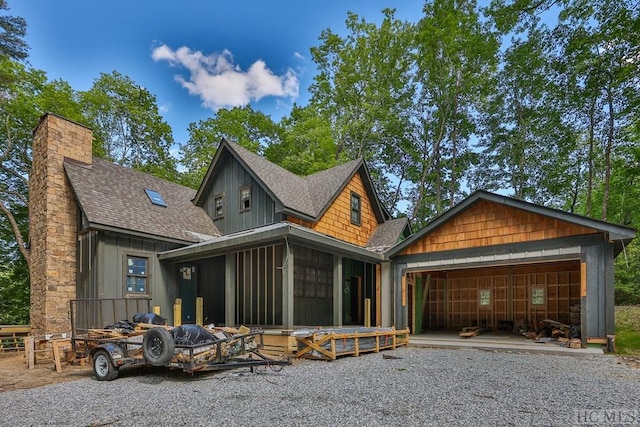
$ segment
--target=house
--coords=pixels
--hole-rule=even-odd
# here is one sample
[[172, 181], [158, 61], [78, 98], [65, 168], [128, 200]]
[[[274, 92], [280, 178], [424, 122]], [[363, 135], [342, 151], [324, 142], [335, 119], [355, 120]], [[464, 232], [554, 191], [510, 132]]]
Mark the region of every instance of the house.
[[[198, 190], [192, 190], [91, 156], [92, 130], [53, 114], [46, 114], [34, 131], [33, 166], [30, 182], [30, 234], [33, 262], [31, 273], [31, 322], [34, 333], [68, 331], [68, 299], [149, 297], [169, 321], [194, 322], [197, 297], [202, 297], [205, 322], [232, 325], [242, 324], [277, 329], [291, 329], [302, 326], [333, 326], [364, 325], [411, 327], [412, 331], [454, 329], [475, 323], [495, 327], [524, 318], [531, 322], [546, 317], [581, 325], [583, 337], [613, 334], [613, 259], [635, 236], [636, 231], [484, 192], [477, 192], [413, 236], [406, 218], [392, 218], [376, 196], [365, 162], [357, 160], [305, 177], [295, 175], [232, 142], [222, 141]], [[182, 319], [174, 319], [171, 308], [176, 297], [183, 299]]]

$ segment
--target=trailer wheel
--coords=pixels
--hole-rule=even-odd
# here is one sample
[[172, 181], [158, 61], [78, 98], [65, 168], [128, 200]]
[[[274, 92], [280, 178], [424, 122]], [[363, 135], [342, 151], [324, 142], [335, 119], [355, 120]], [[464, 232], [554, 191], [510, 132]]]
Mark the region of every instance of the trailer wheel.
[[166, 366], [172, 358], [175, 350], [175, 343], [172, 334], [167, 330], [163, 328], [153, 328], [146, 331], [143, 338], [143, 354], [146, 362], [154, 366]]
[[105, 350], [97, 350], [93, 356], [93, 368], [94, 374], [98, 381], [108, 381], [115, 380], [118, 376], [119, 371], [113, 364], [107, 351]]

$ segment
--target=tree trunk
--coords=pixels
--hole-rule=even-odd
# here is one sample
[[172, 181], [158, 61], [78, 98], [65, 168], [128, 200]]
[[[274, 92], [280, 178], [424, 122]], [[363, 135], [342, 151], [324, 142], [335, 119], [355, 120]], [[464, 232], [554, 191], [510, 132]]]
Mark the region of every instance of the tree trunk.
[[609, 112], [607, 139], [605, 151], [605, 176], [603, 194], [602, 215], [601, 220], [606, 221], [607, 219], [607, 215], [611, 175], [611, 152], [613, 147], [614, 135], [614, 115], [613, 96], [611, 88], [612, 81], [607, 87], [607, 100]]

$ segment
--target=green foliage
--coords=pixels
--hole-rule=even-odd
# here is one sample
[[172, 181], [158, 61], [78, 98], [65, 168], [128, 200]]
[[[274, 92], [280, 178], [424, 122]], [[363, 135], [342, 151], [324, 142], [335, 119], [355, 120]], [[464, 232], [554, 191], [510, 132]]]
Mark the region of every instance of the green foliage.
[[414, 63], [415, 27], [395, 18], [395, 10], [385, 9], [383, 22], [378, 26], [367, 22], [350, 12], [345, 23], [350, 33], [343, 39], [329, 29], [324, 30], [319, 38], [321, 44], [310, 50], [319, 71], [309, 89], [312, 95], [310, 103], [330, 123], [333, 139], [336, 145], [336, 158], [348, 160], [361, 157], [367, 161], [376, 187], [384, 205], [394, 208], [402, 197], [402, 185], [406, 179], [409, 157], [407, 150], [415, 136], [410, 111], [416, 91], [411, 68]]
[[280, 143], [282, 131], [280, 125], [272, 121], [270, 117], [261, 112], [256, 111], [249, 106], [230, 109], [220, 109], [214, 117], [190, 124], [188, 129], [190, 136], [186, 144], [181, 145], [181, 162], [187, 171], [182, 174], [182, 184], [195, 188], [199, 186], [216, 152], [218, 146], [223, 138], [236, 143], [254, 152], [262, 154], [262, 150], [269, 145]]
[[[26, 35], [27, 31], [27, 22], [22, 18], [9, 15], [2, 13], [0, 16], [0, 59], [6, 59], [23, 60], [27, 58], [29, 46], [23, 39]], [[0, 11], [8, 11], [9, 7], [6, 0], [0, 0]]]
[[640, 306], [621, 306], [616, 308], [615, 318], [616, 326], [616, 335], [615, 340], [616, 348], [616, 352], [620, 354], [640, 356]]
[[4, 265], [0, 272], [0, 324], [18, 324], [20, 325], [29, 323], [29, 271], [23, 258], [18, 258], [14, 264], [10, 265]]
[[115, 71], [109, 74], [102, 73], [95, 81], [91, 89], [79, 94], [83, 108], [83, 113], [94, 133], [94, 154], [124, 166], [130, 167], [169, 180], [177, 181], [177, 161], [171, 156], [170, 149], [174, 142], [171, 129], [159, 113], [155, 96], [126, 76]]
[[314, 109], [309, 107], [300, 107], [294, 106], [290, 116], [281, 120], [282, 132], [282, 140], [270, 143], [264, 150], [266, 158], [292, 172], [302, 176], [325, 170], [336, 165], [339, 161], [336, 157], [336, 145], [333, 140], [329, 122]]

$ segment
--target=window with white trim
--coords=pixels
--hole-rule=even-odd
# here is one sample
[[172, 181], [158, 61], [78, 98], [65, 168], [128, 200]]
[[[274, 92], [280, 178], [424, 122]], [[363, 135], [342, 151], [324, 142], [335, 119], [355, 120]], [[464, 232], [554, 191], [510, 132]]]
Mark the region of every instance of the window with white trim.
[[214, 219], [224, 218], [224, 196], [225, 195], [222, 194], [214, 196]]
[[148, 294], [149, 268], [149, 259], [145, 257], [126, 255], [126, 271], [125, 288], [127, 294]]
[[240, 199], [240, 212], [247, 211], [251, 209], [251, 187], [247, 185], [248, 186], [244, 186], [240, 187], [239, 195]]

